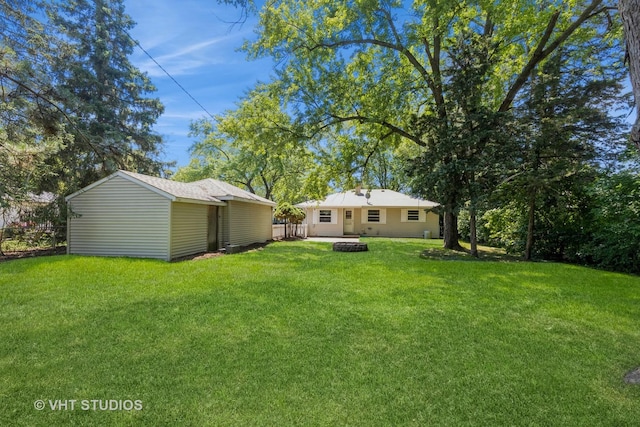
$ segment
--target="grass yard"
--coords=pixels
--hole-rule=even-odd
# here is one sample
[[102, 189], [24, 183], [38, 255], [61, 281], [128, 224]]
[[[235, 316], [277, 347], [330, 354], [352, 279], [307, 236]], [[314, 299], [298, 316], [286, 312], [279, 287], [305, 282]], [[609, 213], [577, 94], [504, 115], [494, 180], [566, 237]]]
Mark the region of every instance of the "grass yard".
[[[329, 243], [279, 242], [249, 253], [176, 263], [146, 260], [60, 256], [0, 262], [0, 426], [110, 425], [236, 425], [279, 426], [518, 425], [617, 426], [638, 425], [640, 418], [640, 386], [623, 383], [624, 374], [640, 365], [640, 278], [560, 264], [485, 261], [481, 262], [425, 258], [424, 251], [442, 244], [438, 241], [367, 239], [370, 252], [334, 254]], [[129, 406], [138, 399], [141, 410], [100, 410], [99, 404]], [[65, 411], [55, 400], [67, 401]], [[41, 399], [45, 409], [35, 409]]]

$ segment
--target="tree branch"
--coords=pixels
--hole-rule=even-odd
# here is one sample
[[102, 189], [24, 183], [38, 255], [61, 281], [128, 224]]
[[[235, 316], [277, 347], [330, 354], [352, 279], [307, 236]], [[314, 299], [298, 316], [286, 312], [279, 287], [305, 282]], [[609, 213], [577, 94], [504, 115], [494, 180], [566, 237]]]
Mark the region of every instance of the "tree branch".
[[[565, 41], [586, 21], [596, 15], [594, 12], [601, 4], [603, 0], [594, 0], [570, 26], [566, 29], [551, 43], [547, 46], [556, 27], [560, 15], [560, 11], [554, 12], [549, 21], [542, 37], [531, 57], [518, 76], [509, 90], [498, 111], [505, 112], [509, 110], [516, 96], [528, 79], [538, 64], [545, 59]], [[599, 12], [604, 11], [601, 8]]]
[[386, 128], [393, 133], [397, 134], [412, 141], [420, 146], [426, 146], [425, 142], [418, 137], [409, 133], [401, 128], [386, 121], [367, 117], [358, 114], [358, 115], [343, 117], [331, 115], [333, 121], [322, 126], [321, 125], [321, 130], [334, 124], [352, 121], [357, 121], [361, 123], [368, 123], [377, 124]]
[[341, 47], [348, 47], [356, 45], [374, 45], [393, 50], [403, 55], [414, 67], [432, 89], [433, 82], [428, 72], [412, 53], [402, 45], [396, 44], [373, 38], [368, 38], [364, 39], [352, 39], [333, 42], [319, 42], [314, 46], [306, 47], [311, 51], [320, 48], [324, 48], [333, 49]]
[[65, 111], [61, 109], [58, 105], [51, 100], [37, 92], [25, 84], [13, 78], [5, 72], [0, 72], [0, 76], [1, 76], [12, 82], [25, 90], [30, 93], [38, 99], [39, 99], [50, 105], [63, 116], [68, 123], [77, 131], [79, 135], [89, 146], [98, 156], [102, 157], [103, 152], [99, 151], [90, 140], [89, 138], [80, 131], [72, 120]]

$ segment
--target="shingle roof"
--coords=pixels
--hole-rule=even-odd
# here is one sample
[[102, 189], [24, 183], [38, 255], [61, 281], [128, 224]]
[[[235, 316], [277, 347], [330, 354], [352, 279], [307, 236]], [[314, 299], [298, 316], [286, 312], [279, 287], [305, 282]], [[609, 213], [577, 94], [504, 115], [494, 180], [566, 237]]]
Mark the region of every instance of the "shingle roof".
[[230, 200], [241, 200], [246, 202], [264, 204], [275, 206], [274, 202], [246, 191], [227, 183], [217, 180], [209, 179], [188, 183], [179, 182], [132, 172], [124, 171], [121, 170], [109, 176], [86, 187], [75, 193], [66, 197], [66, 200], [72, 199], [73, 197], [98, 185], [105, 181], [117, 176], [140, 183], [149, 187], [153, 190], [172, 198], [181, 199], [186, 201], [190, 200], [212, 204], [224, 205], [224, 202]]
[[305, 208], [325, 207], [338, 208], [350, 207], [357, 208], [370, 206], [385, 207], [394, 207], [407, 208], [411, 207], [428, 208], [439, 206], [439, 204], [434, 202], [409, 196], [392, 190], [380, 189], [368, 190], [370, 197], [366, 197], [367, 191], [356, 192], [355, 190], [331, 194], [321, 201], [310, 201], [298, 204], [297, 206]]
[[237, 198], [264, 204], [275, 205], [273, 201], [262, 197], [225, 182], [213, 179], [205, 179], [200, 181], [196, 181], [190, 184], [196, 185], [204, 189], [209, 193], [214, 195], [221, 200], [231, 200]]
[[131, 177], [177, 198], [188, 199], [211, 202], [221, 202], [221, 200], [205, 189], [192, 183], [187, 183], [179, 182], [132, 172], [124, 171], [119, 171], [118, 173]]
[[238, 199], [245, 201], [275, 206], [276, 204], [272, 201], [225, 182], [213, 179], [206, 179], [189, 183], [185, 183], [158, 178], [136, 173], [120, 171], [145, 183], [170, 194], [176, 197], [207, 201], [224, 201]]

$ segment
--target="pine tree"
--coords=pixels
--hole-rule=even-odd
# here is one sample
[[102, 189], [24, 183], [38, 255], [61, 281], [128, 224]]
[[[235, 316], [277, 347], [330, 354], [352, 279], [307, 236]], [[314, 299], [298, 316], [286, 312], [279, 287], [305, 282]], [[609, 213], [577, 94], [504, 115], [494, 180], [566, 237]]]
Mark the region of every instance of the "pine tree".
[[[36, 0], [5, 0], [0, 3], [0, 224], [6, 224], [9, 218], [14, 219], [15, 213], [37, 193], [39, 182], [52, 176], [52, 170], [46, 167], [45, 160], [56, 156], [60, 147], [71, 142], [71, 137], [67, 131], [60, 100], [55, 93], [53, 80], [50, 74], [52, 59], [56, 55], [63, 56], [67, 51], [65, 42], [57, 37], [37, 13], [42, 3]], [[0, 228], [0, 252], [4, 233]]]
[[574, 218], [583, 216], [588, 203], [584, 197], [586, 185], [593, 181], [596, 171], [607, 155], [624, 146], [621, 134], [622, 124], [620, 118], [612, 117], [606, 108], [622, 101], [620, 70], [611, 67], [609, 75], [603, 76], [578, 61], [568, 50], [561, 49], [540, 69], [526, 86], [526, 97], [517, 110], [523, 129], [518, 166], [504, 189], [522, 208], [526, 234], [524, 241], [524, 258], [528, 260], [537, 255], [544, 257], [562, 257], [573, 235], [580, 234]]
[[122, 0], [71, 0], [58, 3], [49, 12], [50, 19], [64, 34], [75, 49], [73, 57], [56, 63], [54, 70], [58, 91], [65, 100], [66, 113], [73, 121], [74, 144], [70, 144], [50, 161], [58, 167], [58, 175], [70, 185], [67, 191], [83, 186], [118, 169], [134, 170], [143, 173], [158, 174], [162, 167], [159, 157], [161, 145], [161, 137], [152, 131], [152, 126], [164, 110], [159, 99], [146, 97], [156, 90], [147, 75], [131, 64], [128, 57], [133, 51], [135, 43], [128, 33], [135, 24], [126, 13]]

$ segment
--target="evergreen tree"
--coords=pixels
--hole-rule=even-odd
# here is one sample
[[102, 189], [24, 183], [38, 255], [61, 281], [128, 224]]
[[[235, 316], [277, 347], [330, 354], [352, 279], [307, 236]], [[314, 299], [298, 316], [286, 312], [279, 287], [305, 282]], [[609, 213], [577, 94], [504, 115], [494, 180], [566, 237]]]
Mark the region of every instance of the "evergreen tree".
[[68, 144], [50, 163], [57, 171], [57, 175], [66, 185], [64, 192], [72, 191], [109, 174], [118, 169], [134, 170], [142, 173], [159, 174], [162, 167], [159, 157], [162, 139], [151, 130], [152, 126], [163, 111], [163, 107], [159, 99], [146, 97], [156, 90], [147, 75], [132, 65], [128, 58], [135, 45], [128, 32], [135, 24], [126, 13], [123, 0], [71, 0], [55, 2], [49, 12], [50, 20], [62, 31], [64, 36], [75, 49], [73, 57], [58, 61], [54, 67], [57, 91], [65, 99], [65, 111], [73, 122], [72, 131], [75, 137], [73, 144]]
[[[60, 148], [71, 141], [60, 100], [56, 93], [50, 73], [52, 61], [55, 55], [63, 57], [68, 51], [68, 45], [53, 34], [51, 27], [35, 17], [41, 2], [26, 0], [7, 0], [0, 2], [0, 219], [5, 218], [0, 223], [6, 223], [10, 212], [16, 213], [37, 192], [39, 181], [52, 178], [52, 170], [46, 167], [45, 160], [56, 155]], [[0, 245], [4, 234], [0, 231]]]
[[[468, 200], [471, 252], [473, 256], [478, 256], [476, 233], [476, 213], [485, 199], [490, 195], [504, 172], [509, 155], [513, 148], [511, 134], [511, 115], [506, 112], [495, 112], [490, 106], [487, 94], [483, 90], [490, 78], [489, 70], [493, 65], [497, 45], [492, 43], [488, 34], [480, 35], [463, 30], [447, 52], [448, 66], [441, 71], [444, 77], [443, 92], [447, 94], [444, 105], [447, 111], [447, 116], [428, 115], [416, 116], [413, 128], [414, 133], [423, 135], [426, 145], [424, 152], [409, 163], [408, 172], [413, 178], [414, 191], [428, 199], [441, 201], [446, 220], [444, 233], [457, 243], [457, 217], [461, 209], [465, 208], [461, 201]], [[459, 245], [453, 249], [462, 249]]]
[[607, 74], [580, 61], [574, 52], [561, 49], [535, 74], [528, 84], [517, 113], [522, 129], [519, 149], [514, 152], [517, 166], [506, 179], [501, 190], [505, 197], [521, 209], [520, 221], [526, 226], [521, 227], [524, 258], [528, 260], [535, 255], [544, 258], [565, 258], [575, 243], [588, 238], [580, 231], [584, 224], [581, 219], [588, 214], [590, 201], [586, 188], [594, 180], [599, 168], [606, 164], [609, 156], [625, 146], [622, 119], [611, 116], [610, 109], [622, 101], [622, 75], [620, 67], [610, 66]]

